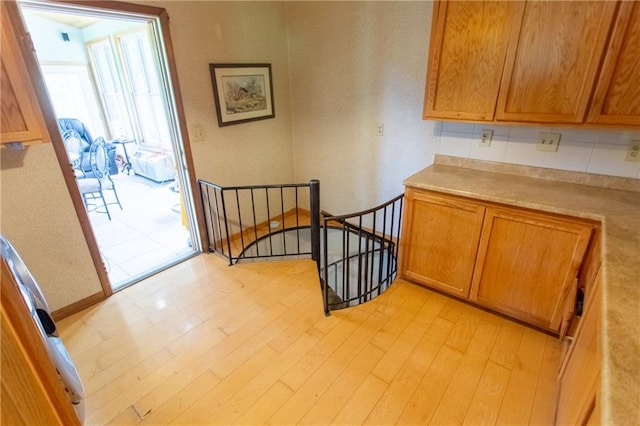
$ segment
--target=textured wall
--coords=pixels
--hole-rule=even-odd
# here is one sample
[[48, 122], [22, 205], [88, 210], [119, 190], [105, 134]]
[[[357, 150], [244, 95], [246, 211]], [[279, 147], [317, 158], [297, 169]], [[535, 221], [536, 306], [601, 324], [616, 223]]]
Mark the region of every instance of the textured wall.
[[[287, 183], [293, 181], [293, 152], [292, 148], [288, 56], [284, 4], [274, 2], [237, 2], [152, 1], [143, 3], [165, 8], [169, 14], [171, 34], [189, 132], [192, 133], [194, 124], [203, 124], [206, 135], [205, 142], [191, 142], [197, 177], [223, 185], [274, 183]], [[275, 106], [275, 118], [218, 128], [209, 63], [271, 63]]]
[[51, 309], [55, 310], [102, 291], [90, 254], [68, 191], [63, 179], [59, 164], [50, 143], [30, 145], [25, 151], [13, 151], [2, 147], [0, 176], [1, 184], [1, 232], [15, 247], [40, 285]]
[[[433, 135], [435, 123], [421, 120], [431, 7], [427, 2], [301, 2], [287, 4], [287, 22], [289, 29], [293, 123], [296, 175], [298, 179], [320, 178], [323, 209], [338, 214], [371, 207], [403, 191], [402, 180], [430, 163], [434, 157], [426, 141]], [[384, 136], [376, 136], [376, 123], [384, 123]]]

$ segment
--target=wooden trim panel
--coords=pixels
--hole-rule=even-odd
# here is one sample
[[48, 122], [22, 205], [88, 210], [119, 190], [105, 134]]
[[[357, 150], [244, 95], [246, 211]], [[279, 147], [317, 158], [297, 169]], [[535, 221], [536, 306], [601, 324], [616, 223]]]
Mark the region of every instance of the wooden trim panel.
[[56, 321], [58, 321], [102, 301], [108, 297], [103, 293], [99, 292], [71, 304], [55, 311], [51, 313], [52, 318]]
[[2, 366], [1, 385], [1, 416], [2, 424], [13, 425], [21, 424], [30, 425], [80, 425], [80, 422], [70, 402], [67, 398], [60, 380], [44, 346], [44, 342], [33, 319], [30, 315], [26, 304], [3, 259], [1, 265], [1, 335], [1, 362]]
[[606, 53], [599, 81], [596, 88], [593, 102], [588, 119], [589, 122], [603, 124], [640, 126], [640, 71], [640, 3], [634, 2], [621, 2], [618, 15]]

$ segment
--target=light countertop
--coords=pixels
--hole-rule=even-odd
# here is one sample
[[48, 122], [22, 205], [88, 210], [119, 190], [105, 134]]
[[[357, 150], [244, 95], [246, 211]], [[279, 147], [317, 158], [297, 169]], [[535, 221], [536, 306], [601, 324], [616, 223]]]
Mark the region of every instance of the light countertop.
[[403, 181], [406, 186], [430, 190], [492, 202], [599, 221], [602, 225], [602, 345], [601, 402], [602, 424], [623, 425], [639, 424], [640, 416], [640, 180], [561, 171], [441, 156], [437, 156], [434, 164]]

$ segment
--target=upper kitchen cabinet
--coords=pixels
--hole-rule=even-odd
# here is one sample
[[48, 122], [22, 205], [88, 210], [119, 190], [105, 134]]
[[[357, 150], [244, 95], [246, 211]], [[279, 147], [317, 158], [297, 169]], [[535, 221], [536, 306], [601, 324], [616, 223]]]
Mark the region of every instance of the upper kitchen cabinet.
[[640, 40], [637, 5], [633, 2], [560, 2], [538, 1], [508, 2], [442, 2], [435, 4], [430, 48], [424, 114], [425, 119], [513, 123], [621, 125], [638, 125], [638, 85], [638, 59]]
[[424, 113], [424, 118], [439, 119], [454, 119], [480, 121], [491, 121], [494, 116], [497, 96], [499, 92], [503, 66], [507, 55], [509, 38], [522, 15], [524, 3], [518, 2], [454, 2], [434, 2], [433, 21], [431, 36]]
[[526, 3], [520, 26], [515, 28], [512, 35], [496, 112], [496, 119], [500, 121], [523, 122], [578, 123], [583, 121], [587, 108], [616, 8], [616, 2], [561, 2], [531, 1]]
[[2, 25], [1, 34], [0, 88], [2, 95], [0, 101], [1, 106], [0, 121], [1, 136], [0, 143], [21, 142], [35, 142], [49, 140], [48, 133], [41, 113], [36, 95], [30, 83], [29, 74], [19, 46], [19, 41], [9, 15], [9, 3], [5, 3], [1, 9], [1, 21]]
[[604, 61], [601, 76], [596, 89], [588, 120], [588, 122], [621, 125], [640, 125], [640, 4], [636, 2], [622, 2], [619, 13]]

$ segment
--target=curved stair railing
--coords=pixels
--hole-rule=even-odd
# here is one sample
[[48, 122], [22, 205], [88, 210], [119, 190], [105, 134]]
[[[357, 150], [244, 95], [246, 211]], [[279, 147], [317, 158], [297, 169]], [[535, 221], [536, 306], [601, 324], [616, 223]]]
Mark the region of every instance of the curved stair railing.
[[377, 207], [361, 212], [337, 216], [321, 211], [323, 217], [322, 236], [321, 275], [325, 315], [331, 311], [361, 304], [379, 295], [389, 287], [397, 275], [397, 264], [403, 200], [403, 195], [400, 195]]
[[403, 194], [379, 206], [362, 212], [336, 216], [320, 210], [319, 181], [313, 179], [307, 184], [261, 185], [224, 187], [199, 179], [208, 240], [208, 251], [224, 256], [231, 265], [240, 261], [251, 261], [271, 258], [286, 259], [311, 258], [316, 262], [321, 283], [324, 311], [327, 316], [330, 311], [357, 305], [370, 300], [383, 292], [391, 285], [397, 274], [398, 240], [400, 235]]

